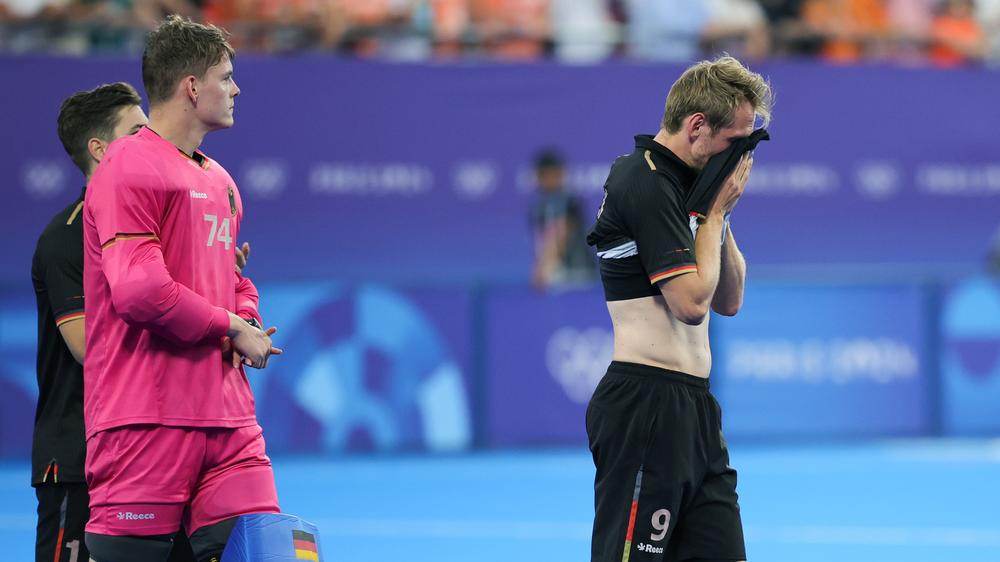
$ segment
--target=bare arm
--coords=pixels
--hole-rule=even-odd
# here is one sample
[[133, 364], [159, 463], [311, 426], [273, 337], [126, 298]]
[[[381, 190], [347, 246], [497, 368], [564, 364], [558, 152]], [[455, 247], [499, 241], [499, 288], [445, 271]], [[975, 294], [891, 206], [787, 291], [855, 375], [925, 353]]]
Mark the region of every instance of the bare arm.
[[85, 319], [81, 317], [77, 319], [68, 321], [63, 323], [58, 326], [59, 330], [71, 353], [78, 363], [83, 364], [85, 355]]
[[[706, 219], [699, 227], [695, 242], [695, 257], [698, 267], [696, 272], [678, 276], [661, 284], [660, 289], [673, 315], [681, 321], [690, 325], [697, 325], [703, 322], [714, 302], [715, 294], [720, 284], [721, 272], [723, 268], [723, 254], [727, 252], [721, 248], [719, 243], [725, 223], [724, 217], [733, 210], [742, 194], [752, 166], [752, 158], [748, 153], [729, 176], [713, 202]], [[739, 295], [742, 299], [742, 281]], [[727, 280], [727, 292], [731, 289]]]
[[695, 241], [695, 256], [698, 266], [696, 271], [678, 276], [661, 283], [660, 289], [673, 315], [685, 324], [694, 325], [701, 324], [708, 313], [710, 304], [719, 282], [721, 261], [719, 242], [724, 222], [722, 216], [711, 212], [707, 219], [700, 225]]
[[743, 302], [746, 268], [745, 259], [740, 252], [730, 227], [721, 251], [721, 264], [719, 284], [712, 302], [712, 309], [717, 313], [728, 316], [733, 316], [739, 312]]

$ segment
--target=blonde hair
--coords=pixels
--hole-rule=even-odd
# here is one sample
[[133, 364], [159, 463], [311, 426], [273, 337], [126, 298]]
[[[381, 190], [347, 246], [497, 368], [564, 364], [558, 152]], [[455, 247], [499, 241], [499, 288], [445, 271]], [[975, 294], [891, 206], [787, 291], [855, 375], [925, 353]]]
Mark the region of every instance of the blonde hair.
[[756, 115], [761, 117], [765, 126], [770, 122], [773, 96], [770, 84], [759, 74], [751, 71], [734, 57], [724, 55], [712, 61], [702, 61], [691, 66], [674, 82], [667, 96], [662, 126], [667, 132], [673, 134], [680, 130], [683, 120], [695, 112], [703, 113], [713, 130], [732, 125], [737, 107], [745, 101], [750, 103]]

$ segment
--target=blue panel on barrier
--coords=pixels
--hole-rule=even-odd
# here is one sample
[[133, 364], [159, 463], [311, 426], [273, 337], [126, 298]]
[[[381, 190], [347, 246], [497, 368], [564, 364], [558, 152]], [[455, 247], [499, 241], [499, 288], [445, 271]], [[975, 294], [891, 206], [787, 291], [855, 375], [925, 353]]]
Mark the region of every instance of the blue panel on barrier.
[[757, 283], [747, 288], [744, 308], [736, 318], [715, 318], [713, 388], [722, 402], [727, 434], [732, 437], [853, 436], [913, 435], [925, 433], [932, 428], [929, 361], [926, 356], [927, 306], [924, 292], [918, 287], [896, 286], [805, 286]]
[[29, 293], [0, 295], [0, 354], [4, 359], [0, 364], [0, 457], [26, 457], [30, 454], [32, 439], [32, 423], [38, 395], [36, 369], [37, 315], [33, 295]]
[[988, 279], [971, 279], [952, 288], [945, 299], [943, 313], [941, 364], [942, 386], [944, 402], [942, 410], [945, 433], [957, 435], [1000, 433], [1000, 282]]
[[242, 516], [238, 519], [222, 556], [222, 562], [299, 562], [303, 560], [322, 562], [323, 558], [318, 530], [316, 526], [295, 516], [284, 514], [253, 514]]
[[545, 293], [529, 288], [493, 290], [486, 300], [486, 392], [488, 407], [487, 441], [490, 446], [516, 446], [528, 444], [586, 444], [585, 410], [595, 387], [605, 373], [613, 351], [613, 336], [606, 306], [600, 289], [566, 292], [561, 294]]
[[281, 327], [275, 339], [288, 352], [270, 363], [267, 369], [251, 376], [259, 422], [265, 429], [269, 452], [338, 452], [350, 450], [396, 451], [401, 450], [459, 451], [471, 446], [473, 435], [469, 372], [471, 320], [470, 291], [459, 289], [401, 289], [378, 285], [345, 286], [327, 283], [261, 284], [261, 312], [267, 324]]

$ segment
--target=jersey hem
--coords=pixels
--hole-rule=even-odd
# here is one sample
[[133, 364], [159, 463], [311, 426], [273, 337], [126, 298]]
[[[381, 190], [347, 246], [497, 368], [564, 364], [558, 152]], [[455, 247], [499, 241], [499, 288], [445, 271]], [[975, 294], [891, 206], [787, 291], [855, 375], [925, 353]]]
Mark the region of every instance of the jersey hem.
[[168, 418], [152, 417], [135, 417], [101, 423], [92, 428], [88, 428], [85, 438], [89, 439], [99, 432], [132, 425], [154, 425], [170, 427], [213, 428], [238, 428], [252, 426], [258, 423], [255, 415], [233, 420], [209, 419]]

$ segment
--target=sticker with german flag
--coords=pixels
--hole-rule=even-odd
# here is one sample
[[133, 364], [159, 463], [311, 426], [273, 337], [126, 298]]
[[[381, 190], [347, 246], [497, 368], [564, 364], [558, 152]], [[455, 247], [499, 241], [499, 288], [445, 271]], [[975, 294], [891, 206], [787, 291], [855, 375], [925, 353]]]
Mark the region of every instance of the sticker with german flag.
[[296, 559], [303, 560], [310, 560], [314, 562], [319, 562], [318, 550], [315, 538], [312, 534], [301, 530], [293, 530], [292, 533]]

